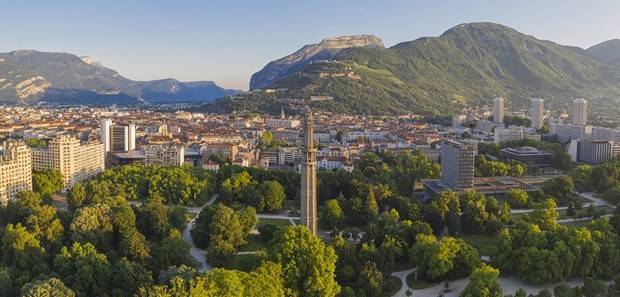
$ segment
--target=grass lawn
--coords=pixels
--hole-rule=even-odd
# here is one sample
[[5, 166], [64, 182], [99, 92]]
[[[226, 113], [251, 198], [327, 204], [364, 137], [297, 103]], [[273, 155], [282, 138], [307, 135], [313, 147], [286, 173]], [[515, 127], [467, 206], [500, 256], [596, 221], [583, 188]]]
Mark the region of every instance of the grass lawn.
[[296, 225], [300, 225], [301, 224], [301, 220], [299, 219], [293, 219], [293, 221], [294, 221]]
[[397, 260], [395, 261], [393, 271], [399, 271], [406, 270], [410, 269], [415, 268], [415, 264], [414, 266], [408, 259], [406, 260]]
[[240, 252], [257, 251], [257, 250], [266, 248], [266, 243], [259, 241], [259, 235], [255, 234], [250, 234], [247, 239], [248, 243], [240, 247], [239, 250]]
[[481, 255], [489, 256], [491, 253], [491, 248], [495, 241], [495, 237], [490, 235], [482, 234], [471, 235], [469, 234], [464, 234], [457, 237], [462, 239], [469, 244], [479, 249]]
[[591, 220], [587, 220], [585, 221], [579, 221], [567, 223], [561, 223], [562, 226], [564, 226], [568, 227], [569, 230], [576, 229], [583, 227], [584, 227], [591, 222]]
[[[583, 207], [582, 209], [578, 210], [576, 210], [576, 216], [571, 217], [566, 214], [566, 210], [562, 210], [558, 211], [559, 215], [559, 219], [569, 219], [578, 218], [580, 214], [584, 216], [593, 216], [589, 214], [588, 213], [588, 207]], [[594, 213], [600, 213], [601, 209], [605, 211], [605, 214], [609, 214], [613, 212], [613, 209], [606, 206], [597, 206], [595, 207], [594, 208]]]
[[393, 276], [390, 276], [389, 278], [385, 280], [383, 286], [384, 286], [383, 290], [381, 294], [382, 297], [390, 297], [392, 296], [401, 289], [403, 285], [401, 280], [397, 277]]
[[294, 208], [298, 210], [300, 209], [300, 201], [292, 200], [285, 200], [283, 203], [282, 209], [285, 210], [289, 210], [292, 208]]
[[429, 283], [417, 280], [414, 279], [415, 273], [412, 273], [407, 276], [406, 280], [409, 287], [410, 288], [414, 290], [419, 290], [431, 287], [436, 285], [439, 283]]
[[287, 219], [277, 219], [263, 218], [259, 218], [259, 222], [256, 227], [257, 228], [264, 225], [268, 224], [272, 224], [278, 227], [286, 227], [291, 225], [291, 222]]
[[260, 266], [260, 261], [258, 257], [254, 254], [245, 254], [243, 255], [238, 255], [234, 256], [233, 261], [233, 262], [230, 266], [225, 268], [232, 269], [234, 269], [242, 271], [248, 272], [254, 269], [259, 266]]

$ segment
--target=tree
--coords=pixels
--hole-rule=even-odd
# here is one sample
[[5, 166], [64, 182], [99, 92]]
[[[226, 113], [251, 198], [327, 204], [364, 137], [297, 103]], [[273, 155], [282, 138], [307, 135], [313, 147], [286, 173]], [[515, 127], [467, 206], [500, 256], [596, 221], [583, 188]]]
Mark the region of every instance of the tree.
[[168, 221], [168, 213], [161, 200], [152, 199], [138, 208], [136, 214], [136, 225], [138, 230], [145, 235], [148, 240], [157, 241], [168, 235], [171, 227]]
[[267, 258], [276, 263], [281, 263], [283, 270], [284, 285], [288, 290], [285, 296], [297, 296], [299, 295], [311, 297], [316, 296], [336, 296], [340, 291], [340, 287], [335, 279], [336, 256], [333, 248], [325, 246], [316, 236], [312, 235], [308, 229], [302, 226], [296, 226], [286, 228], [276, 234], [267, 251]]
[[150, 258], [150, 254], [151, 250], [149, 245], [145, 237], [139, 232], [135, 229], [129, 229], [122, 233], [122, 238], [119, 245], [119, 251], [120, 255], [129, 259], [129, 260], [137, 262], [142, 264], [146, 264]]
[[26, 226], [32, 231], [34, 235], [42, 244], [45, 249], [49, 251], [57, 252], [61, 245], [64, 233], [64, 228], [59, 218], [56, 217], [56, 210], [54, 207], [47, 205], [38, 206], [33, 209], [32, 214], [27, 217], [26, 222]]
[[81, 183], [76, 183], [71, 189], [67, 195], [67, 198], [68, 208], [70, 211], [74, 211], [82, 206], [86, 198], [86, 192], [84, 186], [83, 187]]
[[506, 200], [512, 209], [513, 208], [525, 208], [529, 206], [530, 200], [528, 195], [525, 191], [517, 189], [513, 189], [506, 192]]
[[574, 186], [576, 191], [581, 192], [586, 192], [592, 190], [592, 183], [591, 179], [592, 173], [592, 167], [587, 165], [579, 165], [571, 170], [569, 174], [570, 178], [573, 180]]
[[575, 189], [572, 179], [568, 176], [559, 176], [545, 181], [541, 187], [544, 193], [548, 195], [552, 195], [558, 199], [562, 203], [567, 201], [572, 198], [573, 193]]
[[36, 238], [34, 234], [27, 231], [25, 227], [20, 224], [14, 225], [9, 223], [4, 231], [4, 235], [2, 238], [2, 256], [3, 261], [6, 266], [14, 266], [29, 271], [39, 264], [44, 264], [44, 249], [40, 246], [40, 242]]
[[508, 202], [504, 202], [502, 205], [499, 216], [500, 221], [504, 222], [505, 223], [510, 221], [511, 219], [511, 210], [510, 206]]
[[549, 199], [543, 202], [537, 203], [534, 206], [534, 210], [530, 214], [529, 218], [531, 223], [535, 224], [539, 226], [541, 230], [548, 231], [555, 231], [560, 226], [557, 222], [559, 215], [555, 209], [557, 206], [553, 199]]
[[32, 174], [33, 187], [33, 191], [38, 194], [42, 196], [51, 198], [51, 195], [61, 190], [64, 186], [64, 179], [62, 173], [58, 170], [45, 168], [40, 170], [34, 170]]
[[474, 270], [470, 278], [470, 282], [459, 296], [464, 297], [502, 297], [502, 289], [498, 279], [499, 274], [499, 270], [491, 267], [487, 265], [483, 264], [482, 266]]
[[377, 297], [381, 295], [383, 283], [383, 276], [382, 272], [377, 269], [375, 262], [366, 261], [363, 266], [360, 273], [359, 280], [359, 286], [363, 288], [366, 293], [366, 296]]
[[53, 296], [76, 297], [74, 291], [69, 288], [60, 280], [56, 278], [49, 278], [51, 279], [42, 280], [30, 283], [25, 284], [21, 289], [20, 296], [25, 297], [40, 297]]
[[569, 285], [565, 284], [561, 284], [557, 286], [556, 286], [553, 291], [553, 295], [556, 297], [574, 297], [575, 295], [573, 290]]
[[112, 269], [111, 284], [113, 296], [124, 296], [129, 297], [134, 295], [140, 287], [152, 284], [153, 280], [150, 272], [143, 266], [137, 263], [129, 261], [124, 258], [115, 263]]
[[84, 296], [105, 296], [109, 289], [110, 277], [112, 272], [110, 264], [104, 254], [98, 253], [94, 246], [90, 243], [82, 244], [77, 242], [72, 245], [70, 249], [63, 247], [61, 251], [54, 259], [54, 273], [59, 276], [62, 281], [73, 289], [77, 295]]
[[167, 237], [161, 240], [159, 247], [153, 251], [153, 256], [150, 263], [154, 271], [158, 271], [166, 269], [171, 266], [190, 265], [194, 265], [195, 261], [190, 256], [190, 244], [184, 239], [179, 231], [175, 229], [172, 229]]
[[268, 243], [279, 229], [276, 225], [272, 224], [265, 224], [263, 225], [258, 227], [259, 236], [259, 240], [265, 243]]
[[168, 221], [171, 226], [181, 231], [185, 228], [187, 224], [187, 220], [189, 215], [189, 211], [184, 207], [180, 206], [173, 206], [168, 208]]
[[566, 214], [569, 216], [573, 217], [577, 214], [576, 213], [573, 202], [570, 202], [568, 207], [566, 211]]
[[321, 209], [319, 216], [319, 222], [322, 228], [327, 229], [332, 229], [335, 227], [340, 227], [344, 219], [344, 213], [340, 206], [339, 202], [335, 199], [331, 199], [326, 202]]
[[264, 211], [274, 212], [278, 211], [282, 209], [282, 205], [286, 197], [284, 190], [281, 184], [276, 181], [266, 181], [258, 185], [257, 190], [255, 201], [251, 204], [259, 211]]
[[252, 178], [247, 171], [242, 171], [244, 172], [234, 174], [229, 178], [223, 181], [220, 187], [220, 197], [224, 203], [229, 204], [233, 202], [241, 199], [243, 191], [247, 186], [251, 185]]
[[593, 279], [587, 276], [584, 280], [584, 284], [582, 288], [584, 297], [595, 297], [604, 296], [604, 295], [607, 291], [605, 284], [602, 281]]
[[91, 243], [101, 250], [109, 250], [111, 247], [113, 232], [113, 227], [111, 219], [111, 210], [109, 205], [103, 204], [98, 204], [93, 206], [83, 207], [78, 209], [72, 222], [70, 227], [72, 240], [81, 243]]

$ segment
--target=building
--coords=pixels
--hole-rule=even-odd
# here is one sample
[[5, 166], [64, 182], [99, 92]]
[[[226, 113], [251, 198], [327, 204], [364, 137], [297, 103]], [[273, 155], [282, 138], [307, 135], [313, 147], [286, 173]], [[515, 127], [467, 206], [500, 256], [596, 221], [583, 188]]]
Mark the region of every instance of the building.
[[474, 184], [474, 158], [476, 154], [477, 147], [475, 144], [471, 143], [466, 144], [454, 141], [445, 141], [441, 147], [441, 169], [442, 181], [448, 185], [457, 189], [462, 189], [473, 188]]
[[215, 154], [219, 155], [222, 158], [226, 160], [236, 160], [238, 153], [238, 145], [233, 143], [210, 143], [200, 149], [200, 154], [207, 158]]
[[614, 141], [614, 143], [620, 143], [620, 130], [613, 129], [609, 128], [599, 127], [592, 127], [592, 139], [597, 140], [605, 140]]
[[269, 120], [267, 123], [268, 128], [278, 128], [280, 127], [289, 129], [293, 129], [298, 128], [301, 123], [299, 120], [291, 119], [292, 120], [280, 119], [276, 119], [272, 120]]
[[216, 172], [218, 171], [220, 167], [218, 163], [211, 160], [205, 160], [207, 161], [203, 161], [202, 165], [203, 169]]
[[101, 141], [104, 145], [104, 153], [106, 153], [110, 151], [111, 147], [111, 143], [110, 128], [112, 125], [112, 121], [109, 119], [103, 119], [102, 121], [101, 119], [100, 130], [100, 137]]
[[498, 123], [503, 123], [504, 117], [504, 99], [500, 97], [496, 97], [493, 101], [493, 122]]
[[316, 160], [316, 149], [314, 146], [314, 135], [313, 118], [311, 110], [308, 107], [304, 121], [304, 145], [302, 150], [301, 167], [301, 224], [307, 227], [315, 236], [318, 230], [317, 225], [317, 178], [316, 173], [317, 169]]
[[161, 166], [170, 165], [176, 165], [180, 166], [184, 164], [184, 160], [185, 150], [183, 146], [179, 146], [172, 144], [160, 144], [156, 145], [145, 145], [141, 148], [145, 151], [145, 165], [157, 165]]
[[573, 123], [574, 125], [578, 125], [585, 126], [587, 123], [587, 100], [583, 99], [575, 99], [573, 102]]
[[523, 131], [522, 127], [511, 127], [507, 128], [497, 127], [494, 131], [494, 139], [495, 143], [505, 142], [510, 141], [519, 140], [523, 139]]
[[592, 126], [588, 125], [582, 126], [584, 125], [559, 124], [552, 124], [550, 127], [550, 134], [556, 135], [559, 141], [563, 143], [567, 143], [573, 139], [581, 139], [586, 138], [590, 134], [591, 134], [593, 130]]
[[32, 168], [38, 170], [46, 168], [59, 170], [62, 174], [64, 178], [64, 183], [63, 192], [68, 191], [74, 185], [88, 180], [104, 170], [104, 156], [105, 144], [98, 142], [86, 142], [82, 143], [75, 138], [69, 135], [60, 135], [50, 140], [47, 147], [35, 147], [31, 148], [32, 154]]
[[541, 129], [543, 127], [544, 117], [544, 100], [540, 98], [533, 98], [532, 101], [531, 114], [532, 112], [531, 122], [531, 126], [537, 130]]
[[31, 151], [25, 143], [21, 141], [10, 142], [4, 142], [0, 148], [0, 205], [5, 207], [7, 202], [16, 199], [17, 193], [21, 191], [32, 191], [32, 162]]
[[572, 157], [573, 162], [577, 162], [589, 164], [600, 164], [605, 162], [614, 156], [614, 141], [596, 140], [572, 140], [569, 148], [569, 152]]
[[457, 127], [461, 127], [466, 121], [467, 117], [464, 115], [458, 115], [452, 117], [452, 127], [457, 128]]
[[136, 165], [145, 165], [145, 155], [144, 151], [140, 150], [132, 150], [134, 151], [118, 152], [110, 152], [106, 153], [105, 166], [107, 169], [111, 168], [115, 166]]
[[501, 150], [502, 154], [504, 160], [515, 160], [523, 163], [529, 166], [542, 167], [549, 167], [551, 164], [551, 153], [544, 151], [537, 150], [536, 148], [524, 146], [518, 149], [510, 148], [506, 148]]
[[125, 151], [130, 151], [135, 150], [135, 133], [135, 125], [132, 124], [128, 125], [112, 125], [109, 129], [110, 141], [109, 139], [110, 151], [114, 152]]

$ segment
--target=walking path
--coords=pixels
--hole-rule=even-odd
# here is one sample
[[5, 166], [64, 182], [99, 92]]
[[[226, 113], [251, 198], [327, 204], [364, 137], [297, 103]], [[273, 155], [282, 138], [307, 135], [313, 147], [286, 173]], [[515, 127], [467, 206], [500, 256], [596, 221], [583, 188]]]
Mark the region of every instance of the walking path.
[[[400, 290], [394, 295], [393, 294], [394, 297], [399, 296], [406, 296], [406, 291], [409, 289], [406, 279], [408, 275], [412, 273], [417, 271], [417, 268], [413, 268], [407, 270], [395, 272], [392, 273], [391, 276], [397, 277], [401, 280], [402, 286]], [[423, 295], [419, 295], [415, 294], [414, 296], [421, 296]]]
[[206, 261], [206, 251], [203, 250], [196, 247], [190, 233], [191, 229], [193, 229], [195, 222], [199, 215], [202, 210], [207, 206], [213, 204], [219, 195], [215, 193], [211, 198], [205, 205], [198, 207], [184, 207], [192, 212], [196, 212], [197, 214], [186, 226], [182, 233], [184, 238], [190, 245], [190, 253], [192, 257], [198, 261], [201, 265], [200, 272], [211, 271], [212, 267]]
[[260, 219], [260, 218], [271, 219], [276, 219], [289, 220], [292, 226], [296, 226], [297, 225], [295, 221], [294, 222], [295, 219], [300, 220], [300, 217], [291, 217], [283, 215], [263, 214], [257, 214], [256, 217]]

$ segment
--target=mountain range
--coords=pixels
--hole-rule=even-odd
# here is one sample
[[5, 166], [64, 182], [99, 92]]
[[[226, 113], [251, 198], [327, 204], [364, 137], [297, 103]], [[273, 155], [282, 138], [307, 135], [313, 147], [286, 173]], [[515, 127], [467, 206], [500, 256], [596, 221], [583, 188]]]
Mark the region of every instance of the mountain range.
[[[325, 96], [334, 100], [310, 101], [311, 106], [327, 111], [362, 114], [401, 114], [409, 111], [423, 114], [440, 115], [459, 112], [467, 106], [489, 104], [495, 96], [524, 101], [528, 98], [537, 97], [568, 102], [572, 97], [601, 98], [617, 98], [620, 94], [620, 41], [614, 40], [594, 46], [586, 50], [535, 38], [499, 24], [489, 23], [468, 23], [455, 26], [438, 37], [427, 37], [405, 42], [386, 48], [378, 37], [362, 36], [331, 38], [317, 44], [305, 46], [293, 54], [269, 63], [252, 77], [250, 84], [251, 92], [241, 99], [224, 98], [210, 105], [211, 110], [226, 111], [243, 109], [269, 111], [277, 111], [284, 103], [279, 103], [283, 97], [307, 99], [313, 96]], [[281, 91], [266, 94], [258, 89], [277, 89]]]
[[79, 57], [75, 55], [66, 53], [41, 52], [30, 50], [20, 50], [7, 53], [0, 53], [0, 102], [19, 103], [28, 103], [40, 101], [77, 104], [84, 103], [96, 104], [127, 103], [135, 103], [143, 101], [154, 102], [173, 102], [184, 101], [207, 102], [228, 95], [234, 94], [240, 91], [224, 89], [210, 81], [188, 82], [183, 82], [173, 79], [166, 79], [150, 81], [135, 81], [124, 77], [114, 70], [104, 67], [100, 62], [94, 62], [88, 57]]

